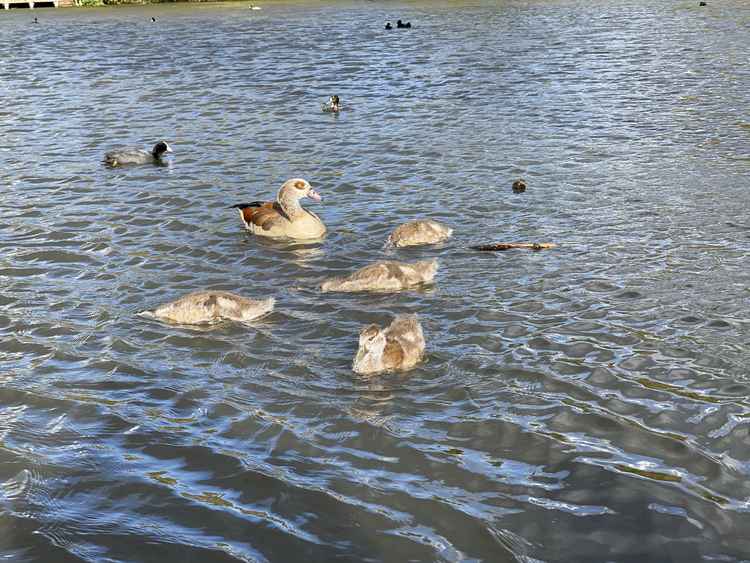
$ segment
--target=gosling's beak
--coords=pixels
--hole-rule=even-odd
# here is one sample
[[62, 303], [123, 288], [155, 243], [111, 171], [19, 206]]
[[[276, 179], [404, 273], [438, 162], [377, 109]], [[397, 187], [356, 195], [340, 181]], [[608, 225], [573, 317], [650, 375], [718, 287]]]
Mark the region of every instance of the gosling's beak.
[[313, 189], [310, 189], [307, 195], [307, 197], [308, 197], [316, 201], [321, 202], [322, 200], [321, 196]]

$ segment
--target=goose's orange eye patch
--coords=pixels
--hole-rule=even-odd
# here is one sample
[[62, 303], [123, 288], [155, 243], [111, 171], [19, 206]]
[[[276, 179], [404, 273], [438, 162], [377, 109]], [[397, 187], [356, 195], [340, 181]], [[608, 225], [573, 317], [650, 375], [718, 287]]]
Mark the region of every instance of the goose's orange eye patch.
[[305, 189], [306, 186], [304, 181], [296, 181], [294, 185], [295, 188], [300, 190]]

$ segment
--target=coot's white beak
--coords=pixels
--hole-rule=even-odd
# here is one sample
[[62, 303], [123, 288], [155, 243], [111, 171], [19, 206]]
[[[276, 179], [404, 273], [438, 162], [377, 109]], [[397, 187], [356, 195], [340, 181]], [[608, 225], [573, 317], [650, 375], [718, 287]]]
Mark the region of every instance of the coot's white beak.
[[173, 151], [169, 145], [167, 143], [166, 148], [167, 146], [166, 151], [166, 152], [171, 153], [173, 153]]

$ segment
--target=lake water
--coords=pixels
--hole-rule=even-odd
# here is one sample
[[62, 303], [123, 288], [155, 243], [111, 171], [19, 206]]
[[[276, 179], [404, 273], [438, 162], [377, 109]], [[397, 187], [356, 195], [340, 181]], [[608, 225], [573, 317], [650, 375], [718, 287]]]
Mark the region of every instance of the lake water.
[[[494, 2], [277, 2], [252, 11], [246, 3], [0, 12], [0, 250], [0, 559], [15, 562], [570, 561], [741, 561], [750, 559], [750, 319], [750, 71], [750, 11], [745, 0], [672, 1], [520, 0]], [[243, 231], [232, 203], [272, 198], [284, 179], [304, 176], [323, 195], [323, 204], [308, 204], [328, 224], [329, 234], [319, 245], [259, 241]], [[360, 327], [403, 312], [419, 313], [428, 343], [427, 361], [409, 373], [363, 378], [350, 371]], [[249, 327], [229, 324], [195, 330], [136, 317], [136, 312], [204, 287], [278, 299], [275, 313]], [[382, 258], [412, 260], [431, 257], [441, 262], [434, 286], [398, 294], [320, 294], [318, 282]], [[436, 218], [456, 228], [453, 239], [439, 246], [387, 252], [382, 243], [396, 224], [418, 217]], [[162, 137], [174, 147], [168, 166], [105, 169], [103, 153], [116, 145], [150, 146]], [[556, 250], [478, 253], [470, 245], [504, 241], [556, 242]], [[336, 92], [348, 108], [338, 116], [321, 112], [321, 104]], [[383, 23], [410, 20], [414, 29], [384, 32]], [[513, 194], [510, 184], [521, 176], [529, 183], [525, 194]]]

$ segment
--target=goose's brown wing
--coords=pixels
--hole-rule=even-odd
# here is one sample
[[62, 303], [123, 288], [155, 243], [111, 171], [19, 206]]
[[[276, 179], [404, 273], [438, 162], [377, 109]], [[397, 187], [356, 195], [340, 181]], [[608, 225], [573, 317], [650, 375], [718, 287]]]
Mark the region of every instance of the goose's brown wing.
[[269, 230], [280, 221], [284, 217], [283, 213], [276, 202], [256, 202], [252, 204], [246, 204], [241, 206], [237, 206], [241, 211], [244, 222], [248, 225], [252, 225], [265, 230]]

